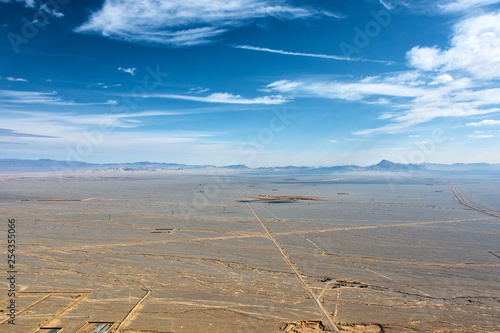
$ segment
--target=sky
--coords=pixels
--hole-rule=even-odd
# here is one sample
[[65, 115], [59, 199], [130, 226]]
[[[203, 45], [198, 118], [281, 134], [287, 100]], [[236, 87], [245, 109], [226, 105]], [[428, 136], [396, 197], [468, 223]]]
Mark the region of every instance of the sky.
[[500, 0], [332, 0], [324, 1], [248, 0], [146, 1], [125, 0], [0, 0], [0, 158], [75, 160], [94, 163], [153, 161], [174, 163], [223, 165], [244, 164], [251, 167], [294, 165], [298, 166], [369, 165], [385, 159], [401, 163], [500, 163]]

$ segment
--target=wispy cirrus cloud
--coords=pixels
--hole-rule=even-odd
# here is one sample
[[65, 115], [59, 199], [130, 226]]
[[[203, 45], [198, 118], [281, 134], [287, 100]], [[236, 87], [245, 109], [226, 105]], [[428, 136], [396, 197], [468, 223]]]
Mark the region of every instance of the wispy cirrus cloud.
[[405, 132], [413, 126], [431, 121], [437, 118], [453, 118], [498, 113], [500, 109], [500, 89], [493, 86], [487, 88], [466, 78], [458, 79], [436, 83], [436, 78], [431, 75], [421, 75], [417, 77], [412, 73], [406, 73], [402, 75], [389, 75], [382, 77], [371, 77], [353, 82], [320, 80], [314, 79], [299, 81], [280, 80], [267, 85], [265, 90], [279, 93], [296, 98], [321, 98], [342, 100], [348, 102], [358, 102], [370, 104], [379, 103], [383, 98], [383, 105], [389, 110], [380, 115], [379, 119], [388, 121], [388, 124], [377, 128], [366, 129], [355, 132], [355, 134], [361, 135]]
[[500, 0], [458, 0], [454, 1], [450, 1], [447, 3], [439, 6], [443, 9], [443, 10], [451, 12], [455, 12], [471, 10], [471, 9], [489, 5], [493, 4], [500, 3]]
[[[338, 81], [316, 78], [301, 80], [281, 80], [273, 82], [266, 86], [264, 91], [278, 93], [292, 97], [312, 97], [343, 100], [349, 102], [359, 102], [371, 104], [383, 103], [387, 110], [379, 116], [378, 120], [385, 120], [387, 124], [379, 127], [360, 130], [354, 133], [360, 135], [403, 132], [416, 125], [426, 123], [438, 118], [454, 118], [493, 114], [500, 112], [500, 90], [497, 83], [500, 78], [500, 13], [491, 13], [465, 19], [455, 25], [450, 47], [445, 51], [436, 47], [415, 47], [407, 53], [408, 65], [414, 69], [398, 74], [388, 74], [349, 81], [343, 80]], [[485, 121], [481, 123], [472, 123], [468, 126], [481, 126], [495, 122]]]
[[85, 114], [73, 112], [50, 112], [14, 111], [9, 111], [9, 119], [5, 119], [5, 124], [19, 123], [16, 121], [12, 121], [12, 119], [29, 119], [34, 122], [40, 124], [44, 124], [50, 127], [50, 124], [57, 124], [63, 127], [66, 126], [73, 131], [79, 128], [83, 129], [89, 127], [105, 125], [107, 129], [108, 127], [120, 128], [134, 128], [144, 126], [144, 120], [153, 117], [175, 116], [193, 113], [188, 111], [161, 111], [153, 110], [151, 111], [146, 111], [126, 113]]
[[261, 97], [251, 98], [244, 98], [239, 95], [235, 95], [230, 93], [214, 93], [207, 96], [180, 95], [178, 94], [158, 94], [140, 95], [140, 97], [147, 98], [175, 99], [192, 101], [199, 102], [210, 103], [233, 104], [244, 104], [249, 105], [253, 104], [272, 105], [283, 104], [289, 100], [280, 95], [265, 96]]
[[[67, 158], [68, 147], [72, 149], [92, 137], [92, 154], [107, 156], [120, 152], [126, 158], [130, 157], [130, 149], [137, 149], [141, 152], [151, 150], [152, 156], [158, 152], [183, 153], [187, 151], [207, 153], [216, 142], [213, 138], [222, 133], [214, 131], [203, 131], [185, 130], [153, 131], [148, 130], [147, 126], [156, 121], [157, 118], [189, 114], [193, 112], [179, 111], [145, 111], [130, 113], [90, 114], [78, 112], [45, 112], [39, 111], [33, 112], [10, 110], [2, 110], [0, 114], [2, 118], [2, 128], [0, 128], [0, 143], [7, 145], [16, 145], [12, 153], [23, 151], [29, 152], [31, 156], [39, 156], [44, 159], [50, 156], [60, 159]], [[203, 111], [194, 109], [194, 114]], [[45, 148], [40, 152], [40, 146]]]
[[210, 91], [210, 89], [208, 88], [203, 88], [199, 86], [198, 87], [190, 88], [188, 92], [189, 93], [199, 94]]
[[57, 91], [46, 92], [28, 91], [24, 91], [10, 90], [0, 89], [0, 103], [15, 104], [35, 104], [56, 105], [67, 106], [78, 105], [82, 106], [87, 105], [109, 105], [116, 104], [116, 101], [112, 100], [109, 100], [105, 102], [87, 103], [78, 103], [71, 101], [66, 101], [58, 95]]
[[387, 10], [392, 10], [393, 8], [392, 4], [391, 4], [388, 2], [383, 0], [379, 0], [380, 4], [384, 6]]
[[276, 81], [266, 86], [264, 91], [274, 91], [284, 93], [291, 93], [295, 96], [304, 97], [320, 97], [330, 99], [339, 99], [349, 101], [362, 101], [366, 98], [377, 96], [408, 97], [413, 98], [423, 94], [422, 88], [408, 86], [400, 84], [396, 84], [375, 78], [362, 80], [354, 82], [319, 80], [294, 81], [284, 80]]
[[[241, 26], [245, 26], [257, 19], [271, 17], [282, 20], [291, 20], [328, 14], [308, 7], [299, 7], [287, 4], [284, 0], [211, 0], [189, 1], [176, 0], [166, 1], [145, 0], [141, 1], [127, 0], [106, 0], [101, 9], [91, 15], [88, 21], [76, 29], [76, 32], [100, 34], [106, 37], [138, 43], [149, 43], [173, 46], [189, 46], [209, 43], [225, 32]], [[334, 15], [328, 12], [329, 16]]]
[[282, 50], [278, 50], [269, 48], [265, 48], [247, 45], [235, 45], [234, 47], [239, 49], [243, 49], [255, 51], [265, 52], [278, 54], [296, 56], [309, 57], [327, 59], [342, 61], [347, 61], [368, 62], [381, 63], [392, 64], [392, 62], [388, 61], [374, 60], [370, 59], [358, 58], [354, 58], [341, 56], [320, 54], [307, 53], [297, 52], [293, 52]]
[[20, 132], [9, 129], [0, 128], [0, 137], [25, 137], [32, 138], [30, 137], [52, 138], [56, 138], [53, 136], [39, 135], [35, 134], [27, 133]]
[[18, 104], [28, 104], [32, 103], [49, 104], [62, 103], [62, 99], [57, 96], [57, 92], [54, 91], [50, 92], [21, 91], [0, 89], [0, 102], [14, 103]]
[[49, 7], [50, 6], [46, 3], [43, 3], [39, 8], [39, 10], [44, 12], [50, 15], [55, 17], [60, 18], [64, 17], [64, 14], [60, 12], [59, 12], [53, 8]]

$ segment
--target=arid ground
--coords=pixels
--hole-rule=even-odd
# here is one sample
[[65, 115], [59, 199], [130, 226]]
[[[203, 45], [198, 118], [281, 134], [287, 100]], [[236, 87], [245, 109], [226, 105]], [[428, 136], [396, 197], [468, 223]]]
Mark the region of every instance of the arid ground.
[[[314, 332], [331, 331], [360, 332], [500, 332], [500, 220], [495, 214], [500, 208], [500, 181], [478, 177], [455, 177], [451, 183], [441, 177], [416, 177], [390, 178], [372, 175], [310, 176], [243, 174], [237, 173], [202, 175], [178, 171], [165, 172], [80, 173], [65, 175], [2, 176], [0, 182], [0, 214], [2, 219], [3, 275], [0, 284], [0, 332], [57, 332], [59, 327], [64, 332]], [[7, 254], [8, 219], [16, 219], [16, 310], [15, 325], [9, 324]]]

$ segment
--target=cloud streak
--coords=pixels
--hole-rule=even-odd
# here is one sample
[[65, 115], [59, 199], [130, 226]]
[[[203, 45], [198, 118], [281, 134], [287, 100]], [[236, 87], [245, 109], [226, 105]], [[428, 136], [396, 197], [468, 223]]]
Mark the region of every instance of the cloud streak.
[[276, 95], [252, 98], [244, 98], [239, 95], [236, 95], [228, 93], [214, 93], [207, 96], [180, 95], [176, 94], [159, 94], [141, 95], [138, 97], [149, 98], [154, 98], [175, 99], [192, 101], [199, 102], [210, 103], [233, 104], [237, 104], [250, 105], [254, 104], [269, 105], [274, 105], [283, 104], [289, 100], [280, 95]]
[[[118, 151], [128, 159], [131, 147], [142, 152], [150, 150], [154, 154], [161, 152], [177, 152], [182, 155], [187, 151], [207, 153], [207, 149], [214, 144], [213, 137], [222, 133], [214, 131], [179, 130], [168, 130], [152, 131], [146, 129], [152, 122], [157, 123], [156, 117], [186, 115], [185, 111], [176, 112], [164, 111], [146, 111], [131, 113], [87, 114], [64, 112], [33, 112], [4, 110], [1, 114], [2, 120], [2, 128], [0, 128], [0, 143], [7, 145], [17, 145], [11, 152], [16, 153], [23, 151], [33, 156], [39, 156], [46, 159], [51, 154], [59, 159], [67, 158], [68, 147], [75, 150], [83, 142], [89, 142], [89, 137], [92, 137], [92, 156], [102, 154], [105, 158], [114, 155]], [[44, 147], [43, 151], [40, 150], [40, 145]]]
[[493, 4], [500, 3], [500, 0], [459, 0], [455, 1], [452, 1], [446, 4], [439, 6], [444, 10], [450, 12], [454, 12], [467, 11], [476, 8]]
[[351, 82], [327, 81], [328, 80], [319, 81], [315, 80], [299, 81], [280, 80], [267, 85], [264, 90], [269, 91], [275, 91], [283, 93], [290, 93], [295, 96], [304, 97], [318, 97], [330, 99], [339, 99], [349, 101], [362, 101], [366, 98], [374, 96], [380, 96], [403, 97], [414, 98], [420, 96], [424, 93], [422, 89], [417, 87], [409, 87], [405, 85], [395, 84], [388, 82], [384, 82], [379, 80], [370, 82], [365, 81]]
[[8, 129], [0, 128], [0, 137], [29, 137], [48, 138], [55, 138], [54, 136], [50, 136], [33, 134], [20, 132], [15, 131]]
[[40, 104], [49, 105], [72, 106], [99, 105], [109, 105], [116, 104], [116, 101], [110, 100], [105, 102], [87, 103], [78, 103], [71, 101], [65, 101], [60, 97], [56, 91], [49, 92], [21, 91], [0, 89], [0, 103], [17, 104]]
[[375, 60], [360, 58], [353, 58], [333, 55], [317, 54], [309, 53], [293, 52], [268, 48], [265, 48], [247, 45], [235, 45], [234, 47], [239, 49], [243, 49], [255, 51], [265, 52], [286, 55], [296, 56], [309, 57], [327, 59], [342, 61], [370, 62], [379, 63], [392, 64], [392, 62], [388, 61]]

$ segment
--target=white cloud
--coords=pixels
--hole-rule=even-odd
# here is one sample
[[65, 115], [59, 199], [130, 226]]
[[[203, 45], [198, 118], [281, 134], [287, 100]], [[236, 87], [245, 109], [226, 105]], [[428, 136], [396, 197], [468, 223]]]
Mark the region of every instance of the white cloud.
[[390, 101], [388, 99], [384, 98], [378, 98], [377, 100], [373, 101], [366, 101], [365, 103], [369, 104], [378, 105], [386, 105], [390, 104]]
[[280, 95], [267, 96], [248, 99], [249, 98], [243, 98], [239, 95], [235, 95], [228, 93], [214, 93], [207, 96], [201, 97], [203, 96], [182, 95], [172, 94], [161, 94], [141, 95], [141, 97], [146, 98], [157, 98], [176, 99], [193, 101], [211, 103], [236, 104], [257, 104], [272, 105], [283, 104], [289, 100]]
[[119, 84], [114, 84], [112, 85], [102, 85], [102, 88], [107, 89], [107, 88], [116, 87], [120, 87], [123, 85]]
[[54, 8], [50, 8], [46, 3], [44, 4], [42, 4], [39, 8], [40, 11], [46, 12], [46, 13], [55, 17], [60, 18], [64, 17], [64, 14], [55, 10]]
[[453, 81], [453, 77], [451, 75], [447, 74], [443, 74], [443, 75], [438, 76], [435, 80], [428, 84], [433, 85], [435, 85], [448, 83], [452, 81]]
[[19, 104], [40, 104], [51, 105], [72, 106], [95, 105], [102, 105], [113, 104], [113, 101], [109, 100], [107, 102], [85, 103], [78, 103], [71, 101], [66, 101], [59, 97], [57, 91], [47, 92], [26, 91], [22, 91], [8, 90], [0, 89], [0, 103]]
[[431, 47], [424, 47], [416, 46], [407, 52], [407, 57], [411, 66], [425, 71], [432, 71], [437, 69], [444, 64], [444, 60], [442, 56], [442, 52], [437, 46]]
[[[406, 72], [402, 72], [398, 74], [392, 74], [383, 78], [383, 82], [394, 84], [412, 86], [416, 86], [420, 85], [425, 84], [425, 82], [422, 77], [421, 73], [418, 71], [408, 71]], [[363, 78], [362, 82], [375, 82], [382, 78], [378, 77], [368, 77], [364, 79]]]
[[257, 51], [287, 55], [319, 58], [336, 60], [343, 61], [353, 61], [366, 62], [385, 63], [390, 64], [393, 62], [385, 61], [375, 60], [360, 58], [353, 58], [341, 56], [320, 54], [305, 53], [297, 52], [293, 52], [259, 47], [247, 45], [236, 45], [235, 48], [250, 50]]
[[417, 46], [410, 50], [407, 54], [409, 65], [418, 69], [426, 71], [438, 71], [442, 72], [455, 71], [460, 71], [481, 79], [495, 79], [500, 78], [500, 13], [493, 13], [466, 19], [455, 25], [450, 48], [446, 50], [442, 50], [437, 47], [423, 47]]
[[443, 10], [452, 12], [465, 11], [471, 10], [471, 9], [488, 5], [498, 3], [500, 2], [500, 0], [456, 0], [440, 6]]
[[297, 90], [299, 87], [303, 85], [303, 83], [301, 82], [294, 82], [287, 80], [280, 80], [272, 83], [266, 86], [266, 88], [262, 90], [265, 91], [269, 92], [275, 90], [282, 92], [289, 92]]
[[198, 94], [210, 91], [210, 89], [208, 88], [196, 87], [194, 88], [190, 88], [188, 92], [189, 93], [193, 93]]
[[342, 14], [338, 13], [333, 13], [328, 11], [322, 10], [318, 12], [326, 16], [331, 17], [338, 19], [342, 19], [346, 18], [346, 16]]
[[126, 73], [133, 75], [131, 76], [135, 75], [135, 71], [138, 69], [134, 67], [130, 68], [125, 68], [119, 67], [118, 70], [119, 70]]
[[323, 15], [320, 11], [288, 5], [282, 0], [200, 0], [196, 1], [174, 0], [167, 1], [145, 0], [140, 1], [130, 0], [106, 0], [100, 10], [92, 14], [88, 21], [76, 29], [77, 32], [102, 34], [107, 37], [131, 42], [150, 43], [177, 46], [188, 46], [209, 43], [228, 30], [250, 24], [255, 19], [270, 17], [286, 20]]
[[25, 104], [34, 103], [46, 104], [53, 103], [58, 103], [62, 100], [56, 96], [57, 92], [42, 92], [24, 91], [4, 90], [0, 90], [0, 101], [4, 102], [15, 103], [21, 103]]
[[[166, 116], [172, 116], [186, 114], [182, 112], [154, 111], [147, 111], [132, 113], [93, 114], [85, 113], [51, 112], [37, 112], [9, 110], [2, 115], [2, 129], [0, 129], [0, 136], [11, 133], [30, 133], [25, 135], [11, 135], [9, 142], [20, 143], [30, 143], [37, 142], [47, 147], [53, 144], [65, 147], [69, 145], [78, 145], [81, 140], [88, 141], [88, 134], [96, 140], [100, 137], [104, 139], [101, 144], [110, 145], [114, 141], [113, 145], [121, 145], [125, 147], [127, 142], [131, 143], [131, 138], [141, 136], [140, 127], [150, 124], [153, 120], [147, 118]], [[141, 133], [151, 138], [156, 137], [162, 142], [186, 142], [200, 139], [209, 134], [197, 133]], [[137, 131], [120, 134], [118, 129], [130, 129], [135, 127]], [[116, 138], [119, 134], [121, 141]], [[160, 142], [155, 145], [160, 146]]]
[[387, 2], [383, 0], [379, 0], [380, 4], [384, 6], [387, 10], [392, 10], [393, 8], [393, 6]]
[[22, 78], [6, 77], [5, 79], [9, 81], [20, 82], [28, 82], [28, 80], [23, 78]]
[[331, 81], [296, 81], [280, 80], [272, 83], [266, 86], [265, 90], [272, 91], [277, 91], [281, 93], [292, 93], [299, 96], [306, 97], [319, 97], [331, 99], [341, 99], [351, 101], [360, 101], [367, 97], [377, 96], [412, 97], [420, 96], [422, 92], [421, 88], [410, 87], [403, 85], [393, 84], [379, 81], [375, 82], [354, 82], [354, 83]]
[[384, 112], [376, 119], [380, 119], [382, 120], [386, 119], [390, 119], [394, 118], [398, 116], [398, 114], [394, 112]]
[[491, 138], [495, 136], [493, 135], [469, 135], [470, 138], [477, 138], [481, 139], [486, 138]]
[[471, 126], [476, 127], [485, 126], [500, 125], [500, 120], [493, 120], [487, 119], [479, 122], [475, 122], [467, 123], [466, 126]]
[[[9, 111], [6, 116], [2, 115], [2, 128], [0, 134], [4, 142], [27, 145], [26, 149], [35, 146], [39, 151], [42, 144], [44, 148], [43, 154], [54, 151], [61, 155], [59, 159], [67, 158], [69, 151], [77, 151], [82, 142], [87, 143], [92, 138], [92, 155], [101, 152], [107, 156], [117, 155], [115, 149], [119, 149], [126, 158], [130, 158], [130, 147], [143, 150], [152, 149], [157, 153], [166, 149], [184, 151], [193, 146], [179, 146], [179, 144], [191, 144], [206, 145], [210, 142], [209, 138], [215, 136], [218, 132], [172, 131], [164, 131], [156, 132], [136, 130], [132, 131], [124, 131], [119, 129], [135, 128], [147, 124], [153, 120], [146, 120], [150, 117], [173, 115], [177, 113], [157, 111], [150, 111], [126, 114], [84, 114], [49, 112], [27, 112]], [[82, 158], [88, 156], [83, 154]]]
[[[416, 77], [414, 72], [410, 72], [406, 75], [403, 73], [378, 77], [370, 77], [354, 82], [348, 82], [321, 80], [314, 78], [298, 81], [282, 80], [276, 81], [266, 86], [265, 90], [271, 92], [278, 92], [291, 98], [296, 97], [336, 99], [352, 102], [360, 102], [370, 104], [378, 104], [382, 96], [386, 110], [379, 116], [379, 120], [388, 120], [389, 124], [376, 128], [360, 130], [355, 133], [360, 135], [386, 133], [396, 133], [403, 132], [413, 126], [431, 121], [437, 118], [455, 118], [496, 113], [500, 111], [500, 88], [496, 88], [492, 83], [489, 87], [477, 83], [467, 78], [454, 79], [446, 74], [436, 76], [424, 74]], [[406, 82], [415, 82], [410, 85]]]

